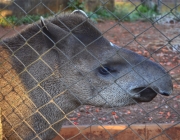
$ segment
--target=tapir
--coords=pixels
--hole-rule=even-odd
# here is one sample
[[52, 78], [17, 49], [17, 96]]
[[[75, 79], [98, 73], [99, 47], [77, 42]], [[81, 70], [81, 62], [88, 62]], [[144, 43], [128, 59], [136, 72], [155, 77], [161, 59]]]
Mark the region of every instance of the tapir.
[[98, 107], [103, 107], [110, 108], [126, 106], [143, 102], [149, 102], [158, 94], [169, 96], [173, 91], [171, 77], [162, 66], [136, 53], [114, 44], [107, 40], [83, 11], [77, 10], [72, 13], [64, 14], [47, 19], [41, 18], [41, 20], [28, 26], [27, 28], [10, 38], [0, 40], [0, 106], [2, 114], [3, 140], [52, 140], [59, 132], [63, 123], [67, 118], [67, 114], [82, 105], [92, 105]]

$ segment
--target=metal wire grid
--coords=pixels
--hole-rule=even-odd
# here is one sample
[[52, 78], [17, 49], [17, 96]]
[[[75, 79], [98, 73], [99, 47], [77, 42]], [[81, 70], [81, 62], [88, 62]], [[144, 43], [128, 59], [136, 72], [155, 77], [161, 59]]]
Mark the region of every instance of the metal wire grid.
[[[39, 57], [40, 58], [36, 60], [27, 66], [23, 64], [23, 62], [17, 58], [26, 69], [24, 69], [20, 74], [19, 72], [17, 76], [18, 76], [24, 72], [26, 72], [39, 84], [35, 86], [30, 90], [26, 92], [26, 94], [39, 87], [51, 98], [51, 95], [40, 85], [45, 81], [53, 75], [56, 73], [54, 72], [50, 65], [41, 58], [49, 52], [55, 47], [58, 42], [54, 42], [54, 46], [50, 49], [46, 51], [43, 55], [40, 55], [28, 42], [31, 38], [27, 40], [22, 36], [21, 37], [26, 41], [26, 45], [28, 45]], [[102, 8], [104, 9], [117, 19], [117, 23], [107, 30], [101, 35], [103, 35], [117, 25], [121, 26], [122, 27], [130, 33], [134, 38], [135, 39], [129, 42], [129, 43], [123, 46], [124, 48], [129, 45], [132, 41], [134, 41], [142, 47], [144, 48], [144, 50], [148, 51], [142, 44], [137, 41], [137, 38], [145, 32], [151, 28], [154, 28], [169, 41], [166, 43], [171, 45], [171, 42], [176, 38], [180, 36], [178, 35], [173, 38], [169, 39], [163, 32], [158, 29], [155, 25], [158, 21], [154, 21], [147, 19], [150, 23], [151, 22], [152, 26], [146, 29], [141, 33], [136, 36], [132, 33], [130, 32], [128, 28], [124, 26], [119, 18], [115, 16], [112, 12], [105, 7], [109, 0], [105, 1], [99, 1], [102, 3], [102, 7], [98, 8], [93, 14], [97, 12]], [[35, 63], [40, 60], [53, 72], [47, 77], [39, 82], [27, 69], [27, 68]], [[39, 110], [47, 105], [48, 104], [45, 104], [40, 107], [37, 111], [44, 119], [49, 125], [49, 127], [41, 132], [40, 133], [36, 133], [30, 125], [25, 121], [28, 117], [23, 119], [22, 122], [18, 123], [14, 126], [21, 126], [19, 125], [23, 122], [24, 123], [36, 134], [36, 138], [33, 139], [42, 139], [38, 136], [42, 133], [49, 129], [51, 129], [58, 135], [63, 139], [64, 139], [52, 126], [57, 123], [61, 122], [64, 118], [69, 121], [71, 122], [71, 120], [66, 116], [70, 113], [66, 114], [58, 105], [54, 104], [64, 115], [64, 117], [53, 124], [49, 122], [49, 120], [42, 114], [38, 111]], [[42, 1], [28, 12], [24, 11], [15, 1], [12, 2], [26, 15], [28, 15], [33, 9], [39, 5], [43, 5], [45, 8], [49, 10], [49, 12], [55, 16], [66, 10], [68, 7], [58, 13], [55, 13], [46, 6]], [[81, 54], [81, 52], [80, 52], [71, 58], [70, 58], [59, 49], [58, 51], [62, 53], [68, 60], [69, 61], [60, 67], [64, 67], [68, 62], [72, 64], [76, 70], [80, 72], [77, 67], [73, 64], [72, 59], [77, 56]], [[132, 70], [130, 71], [133, 71], [146, 81], [143, 77], [136, 72], [134, 68], [136, 67], [151, 57], [153, 57], [151, 56], [157, 52], [152, 52], [154, 53], [150, 53], [150, 57], [149, 57], [138, 65], [134, 66], [126, 60], [124, 60], [132, 66]], [[97, 60], [102, 67], [104, 67], [103, 66], [99, 60], [90, 52], [85, 48], [89, 47], [85, 45], [75, 36], [72, 34], [77, 40], [83, 44], [85, 49], [93, 58]], [[83, 79], [79, 79], [81, 80], [77, 81], [71, 85], [67, 86], [66, 89], [82, 104], [83, 104], [81, 100], [80, 100], [72, 93], [70, 88], [72, 85], [77, 83]], [[161, 19], [165, 17], [167, 15], [171, 13], [172, 14], [176, 17], [178, 18], [176, 14], [172, 11], [177, 7], [171, 8], [166, 4], [161, 1], [162, 4], [170, 8], [172, 10], [171, 11], [162, 17], [161, 18]], [[143, 139], [138, 133], [131, 128], [131, 124], [130, 124], [125, 120], [124, 120], [127, 125], [128, 123], [128, 126], [125, 130], [129, 128], [141, 139]], [[132, 12], [137, 11], [137, 9], [141, 4], [137, 5], [132, 1], [129, 0], [136, 8], [131, 12], [127, 15], [124, 18], [132, 13]], [[166, 132], [162, 131], [163, 132], [151, 139], [154, 139], [163, 133], [167, 138], [171, 139]], [[11, 81], [5, 81], [12, 86], [12, 82], [17, 79], [14, 79], [17, 77], [11, 77]], [[107, 131], [112, 139], [117, 135], [119, 135], [124, 131], [121, 131], [118, 133], [114, 135], [112, 135]], [[98, 124], [102, 126], [103, 128], [103, 125], [99, 124], [96, 119], [93, 123], [88, 125], [90, 126], [94, 124]], [[142, 105], [137, 105], [145, 111], [147, 115], [151, 113], [152, 112], [146, 112]], [[180, 116], [179, 112], [178, 112], [173, 108], [170, 105], [169, 108], [170, 108]], [[26, 98], [26, 100], [35, 106], [37, 106], [28, 98]], [[67, 36], [70, 34], [73, 29], [69, 29], [65, 24], [64, 26], [70, 31], [68, 35]], [[176, 68], [180, 66], [180, 64], [177, 65], [177, 66], [172, 69], [168, 70], [167, 73]], [[84, 79], [88, 80], [88, 72], [87, 75], [84, 75]], [[4, 68], [2, 68], [8, 73], [11, 70]], [[24, 99], [20, 99], [18, 100], [23, 100], [23, 103], [28, 107]], [[13, 55], [17, 52], [12, 52], [12, 56], [15, 57], [17, 56]], [[163, 129], [158, 123], [154, 122], [155, 123], [163, 130]], [[12, 108], [14, 108], [15, 107], [11, 104], [8, 105]], [[97, 87], [91, 83], [90, 83], [93, 88]], [[52, 100], [58, 96], [61, 96], [61, 94], [52, 98]], [[8, 120], [6, 116], [2, 114], [4, 118]], [[159, 48], [159, 50], [165, 47], [166, 45]], [[118, 78], [121, 78], [124, 76], [129, 73], [127, 73], [122, 76]], [[79, 129], [80, 133], [81, 133], [81, 130], [75, 125], [76, 128]], [[176, 80], [177, 79], [173, 79], [175, 82], [179, 84]], [[20, 137], [18, 138], [23, 140], [23, 138], [17, 134]], [[84, 135], [82, 134], [83, 135], [85, 139], [89, 139]], [[14, 29], [12, 30], [15, 30], [20, 36], [20, 33]], [[17, 51], [25, 46], [21, 46]], [[122, 89], [122, 87], [116, 83], [119, 87], [120, 88]], [[17, 86], [13, 88], [19, 87], [19, 85], [15, 85]], [[35, 114], [36, 112], [33, 112], [31, 115]], [[112, 105], [113, 110], [117, 110], [113, 107]], [[11, 50], [8, 46], [6, 47], [10, 50]], [[170, 100], [174, 98], [174, 96], [173, 97], [168, 100]], [[97, 41], [99, 38], [93, 41]], [[110, 59], [113, 56], [109, 56]], [[5, 136], [4, 139], [8, 139]], [[180, 123], [178, 122], [173, 125]], [[60, 20], [59, 22], [63, 24]], [[35, 22], [34, 24], [38, 26]], [[33, 38], [36, 34], [32, 36]], [[93, 43], [92, 41], [89, 45]], [[127, 92], [124, 88], [123, 90]], [[62, 39], [66, 38], [66, 36]], [[114, 77], [116, 80], [118, 79]], [[105, 102], [109, 104], [107, 101]], [[116, 52], [114, 55], [117, 54]], [[118, 56], [121, 57], [122, 59], [122, 56]], [[159, 61], [154, 60], [157, 62]], [[16, 133], [15, 129], [14, 132]], [[105, 114], [106, 115], [110, 113]], [[120, 51], [122, 50], [117, 50]], [[12, 125], [14, 124], [9, 124]]]

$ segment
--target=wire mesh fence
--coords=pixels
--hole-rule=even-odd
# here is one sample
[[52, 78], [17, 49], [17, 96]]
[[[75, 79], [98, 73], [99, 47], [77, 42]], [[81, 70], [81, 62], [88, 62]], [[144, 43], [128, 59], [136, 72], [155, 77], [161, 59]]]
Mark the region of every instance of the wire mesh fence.
[[[0, 104], [2, 128], [2, 136], [3, 140], [22, 140], [77, 139], [88, 140], [93, 139], [97, 140], [104, 139], [157, 139], [178, 140], [178, 128], [175, 132], [168, 131], [179, 125], [180, 119], [180, 46], [179, 35], [180, 37], [179, 8], [179, 2], [175, 6], [168, 1], [160, 1], [162, 12], [158, 13], [156, 3], [149, 1], [154, 7], [146, 5], [146, 1], [115, 1], [114, 11], [108, 7], [110, 0], [99, 0], [98, 5], [93, 12], [86, 10], [87, 1], [77, 1], [73, 0], [66, 2], [59, 1], [59, 4], [65, 3], [65, 7], [61, 5], [58, 11], [54, 11], [47, 1], [40, 0], [35, 2], [31, 8], [25, 9], [20, 1], [0, 1], [1, 5], [1, 21], [9, 27], [0, 27], [0, 35], [1, 39], [0, 46]], [[27, 18], [21, 23], [32, 22], [32, 24], [17, 26], [21, 22], [20, 18], [10, 17], [9, 19], [4, 12], [8, 9], [8, 13], [12, 13], [15, 11], [9, 11], [12, 4]], [[160, 129], [155, 135], [150, 135], [145, 131], [139, 131], [135, 129], [134, 124], [152, 124]], [[44, 15], [43, 10], [49, 12], [51, 17], [47, 19], [38, 16], [39, 21], [35, 22], [36, 19], [30, 15], [33, 10]], [[73, 136], [68, 137], [61, 132], [69, 129], [63, 129], [63, 125], [73, 126], [77, 132], [70, 132]], [[93, 126], [98, 126], [102, 129], [104, 133], [94, 135], [89, 134], [89, 130]], [[107, 125], [119, 125], [124, 124], [123, 128], [117, 126], [116, 131], [112, 132]], [[133, 135], [124, 137], [124, 131], [131, 131]], [[86, 13], [77, 9], [85, 9]], [[88, 131], [86, 136], [83, 131]], [[168, 124], [165, 128], [163, 124]], [[83, 129], [81, 125], [86, 125]]]

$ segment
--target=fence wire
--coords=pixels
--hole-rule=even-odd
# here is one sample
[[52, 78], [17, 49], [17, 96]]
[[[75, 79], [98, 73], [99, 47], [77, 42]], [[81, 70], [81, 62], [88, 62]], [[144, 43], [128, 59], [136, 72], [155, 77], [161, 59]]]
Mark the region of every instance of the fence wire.
[[[87, 8], [88, 2], [98, 2], [96, 1], [72, 1], [64, 2], [66, 6], [62, 6], [62, 1], [52, 1], [51, 5], [60, 4], [61, 9], [55, 12], [48, 2], [41, 0], [37, 1], [32, 8], [26, 9], [20, 1], [0, 1], [1, 13], [1, 21], [5, 22], [10, 27], [0, 27], [1, 46], [0, 49], [0, 104], [2, 128], [2, 140], [63, 140], [67, 139], [72, 140], [80, 139], [85, 140], [102, 140], [106, 139], [119, 140], [133, 139], [150, 140], [159, 139], [178, 140], [179, 129], [171, 131], [179, 126], [180, 118], [180, 45], [180, 31], [179, 2], [162, 1], [138, 0], [114, 1], [115, 4], [114, 11], [107, 6], [112, 4], [112, 0], [99, 0], [98, 5], [93, 12], [88, 10], [87, 15], [77, 9], [82, 8]], [[24, 15], [29, 22], [34, 22], [30, 25], [24, 25], [18, 26], [20, 19], [13, 22], [7, 18], [5, 12], [10, 13], [10, 5], [18, 9], [18, 13]], [[51, 17], [47, 20], [43, 18], [36, 23], [33, 17], [29, 16], [34, 11], [41, 13], [43, 10], [50, 13]], [[151, 129], [158, 128], [158, 133], [153, 134], [146, 132], [148, 127]], [[173, 91], [170, 95], [172, 89], [171, 80], [173, 85]], [[144, 128], [140, 130], [143, 123]], [[152, 4], [149, 8], [147, 4]], [[76, 11], [72, 14], [72, 9]], [[75, 128], [70, 131], [70, 127]], [[95, 128], [96, 125], [99, 129]]]

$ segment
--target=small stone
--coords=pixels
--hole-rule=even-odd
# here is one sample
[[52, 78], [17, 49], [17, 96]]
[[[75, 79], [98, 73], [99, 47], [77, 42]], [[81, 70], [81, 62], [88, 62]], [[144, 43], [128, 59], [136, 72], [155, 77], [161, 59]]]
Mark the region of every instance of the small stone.
[[70, 118], [74, 117], [74, 114], [72, 113], [68, 115], [68, 118]]
[[85, 112], [85, 110], [82, 106], [79, 110], [81, 112]]

